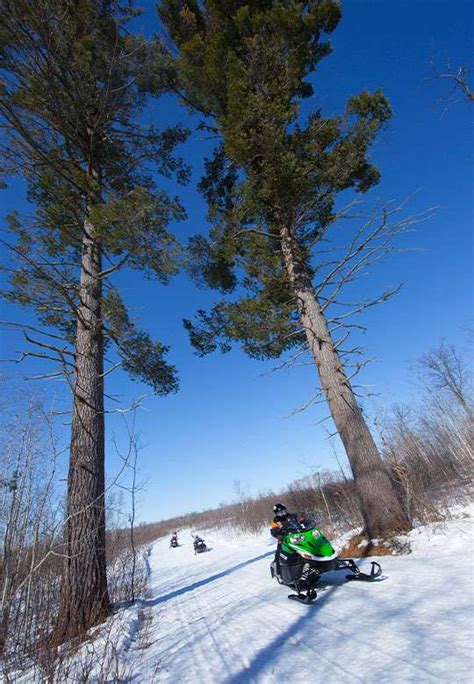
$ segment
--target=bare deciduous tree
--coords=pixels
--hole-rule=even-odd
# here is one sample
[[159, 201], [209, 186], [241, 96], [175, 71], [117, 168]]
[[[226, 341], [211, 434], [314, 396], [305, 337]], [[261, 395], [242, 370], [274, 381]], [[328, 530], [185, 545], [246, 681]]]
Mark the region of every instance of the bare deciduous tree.
[[[461, 99], [470, 102], [474, 102], [474, 91], [469, 82], [469, 77], [470, 71], [465, 65], [453, 66], [450, 60], [448, 60], [443, 70], [439, 71], [433, 60], [432, 62], [433, 76], [427, 78], [432, 79], [446, 80], [451, 83], [452, 87], [450, 91], [440, 99], [447, 103], [446, 108], [451, 104]], [[457, 94], [461, 98], [456, 98]]]
[[452, 395], [467, 414], [468, 418], [472, 419], [474, 415], [473, 409], [468, 400], [468, 393], [470, 384], [472, 381], [472, 372], [456, 347], [443, 341], [437, 347], [426, 353], [420, 358], [418, 365], [421, 371], [426, 374], [431, 382], [432, 387], [438, 390], [446, 391]]

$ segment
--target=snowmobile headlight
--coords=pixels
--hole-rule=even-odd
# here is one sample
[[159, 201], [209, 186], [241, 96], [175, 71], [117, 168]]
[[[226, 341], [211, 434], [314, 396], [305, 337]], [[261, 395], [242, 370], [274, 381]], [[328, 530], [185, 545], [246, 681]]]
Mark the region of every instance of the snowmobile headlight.
[[300, 543], [305, 541], [305, 536], [303, 535], [299, 535], [295, 536], [292, 536], [290, 539], [292, 543]]
[[321, 532], [320, 532], [317, 530], [313, 530], [312, 534], [314, 538], [318, 538], [322, 536]]

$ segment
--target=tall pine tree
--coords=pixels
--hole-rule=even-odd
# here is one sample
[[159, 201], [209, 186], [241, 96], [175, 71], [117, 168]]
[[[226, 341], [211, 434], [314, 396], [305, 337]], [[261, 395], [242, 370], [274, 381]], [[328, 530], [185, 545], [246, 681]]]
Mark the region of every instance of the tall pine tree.
[[19, 173], [26, 179], [29, 200], [36, 210], [30, 219], [13, 213], [8, 219], [13, 238], [8, 241], [10, 286], [3, 294], [8, 300], [34, 310], [43, 327], [31, 326], [26, 335], [32, 346], [24, 355], [55, 362], [71, 387], [73, 399], [64, 550], [65, 561], [58, 621], [53, 639], [56, 643], [82, 632], [105, 618], [109, 612], [105, 552], [104, 479], [104, 377], [119, 364], [133, 378], [149, 384], [155, 393], [164, 395], [177, 389], [176, 369], [165, 360], [167, 348], [136, 327], [110, 277], [125, 266], [165, 282], [177, 271], [178, 244], [166, 228], [169, 222], [185, 216], [179, 202], [155, 186], [156, 173], [185, 182], [188, 170], [174, 154], [175, 146], [186, 138], [187, 132], [178, 126], [159, 129], [143, 124], [142, 112], [147, 102], [146, 89], [151, 85], [156, 95], [165, 90], [172, 75], [169, 62], [159, 46], [129, 32], [127, 25], [134, 14], [129, 5], [112, 0], [2, 0], [0, 42], [0, 116], [4, 137], [1, 149], [5, 175]]
[[[240, 342], [247, 353], [257, 358], [275, 357], [304, 343], [319, 373], [320, 383], [349, 460], [360, 497], [367, 533], [375, 537], [408, 528], [408, 521], [365, 420], [330, 329], [326, 312], [328, 303], [320, 298], [320, 280], [332, 281], [369, 242], [354, 238], [353, 251], [323, 273], [315, 250], [334, 221], [337, 195], [348, 188], [363, 193], [377, 182], [380, 174], [367, 158], [371, 143], [392, 114], [383, 92], [364, 92], [350, 99], [342, 116], [327, 118], [317, 109], [303, 123], [299, 104], [314, 93], [308, 77], [332, 48], [321, 37], [334, 31], [341, 17], [338, 0], [205, 0], [164, 0], [158, 9], [177, 48], [180, 77], [187, 102], [206, 116], [204, 124], [222, 139], [212, 159], [207, 160], [201, 188], [208, 201], [212, 228], [210, 237], [198, 236], [191, 242], [196, 275], [207, 284], [233, 296], [220, 301], [210, 312], [199, 311], [197, 322], [185, 322], [198, 353], [208, 353], [218, 347], [227, 352], [233, 342]], [[373, 230], [369, 240], [386, 239], [385, 220]], [[352, 280], [347, 268], [341, 279]]]

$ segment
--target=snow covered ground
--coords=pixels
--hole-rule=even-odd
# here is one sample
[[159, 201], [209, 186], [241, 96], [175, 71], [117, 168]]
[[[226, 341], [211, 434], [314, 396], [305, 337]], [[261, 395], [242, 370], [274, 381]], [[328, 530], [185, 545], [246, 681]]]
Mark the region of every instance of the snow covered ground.
[[205, 538], [212, 551], [194, 556], [190, 531], [180, 532], [180, 548], [169, 549], [168, 539], [157, 540], [150, 555], [150, 593], [136, 606], [120, 611], [121, 622], [127, 629], [120, 641], [119, 657], [127, 677], [107, 681], [119, 681], [208, 684], [234, 684], [286, 682], [358, 682], [371, 683], [442, 682], [468, 683], [473, 681], [474, 666], [473, 651], [473, 516], [416, 530], [410, 534], [412, 555], [380, 558], [385, 579], [371, 584], [345, 582], [344, 573], [332, 573], [314, 604], [307, 606], [287, 600], [288, 590], [270, 579], [269, 564], [273, 555], [274, 543], [267, 533], [259, 537], [228, 537], [221, 532], [207, 532]]
[[385, 580], [370, 584], [345, 582], [344, 573], [333, 573], [313, 605], [307, 606], [287, 600], [288, 589], [271, 580], [269, 570], [274, 544], [268, 536], [227, 538], [221, 533], [208, 533], [206, 541], [212, 549], [209, 553], [194, 556], [189, 532], [182, 532], [179, 537], [183, 545], [176, 549], [169, 549], [167, 539], [156, 541], [150, 557], [150, 596], [140, 605], [150, 644], [134, 649], [140, 631], [136, 629], [124, 652], [136, 682], [179, 682], [233, 684], [279, 682], [444, 682], [472, 682], [474, 673], [473, 642], [473, 517], [417, 530], [410, 535], [413, 553], [406, 556], [381, 558]]

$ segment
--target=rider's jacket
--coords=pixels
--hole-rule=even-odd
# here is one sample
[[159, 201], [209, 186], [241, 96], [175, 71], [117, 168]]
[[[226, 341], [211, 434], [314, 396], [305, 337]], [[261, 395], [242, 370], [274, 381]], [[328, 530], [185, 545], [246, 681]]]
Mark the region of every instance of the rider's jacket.
[[294, 514], [289, 514], [287, 513], [283, 515], [276, 515], [273, 520], [270, 527], [270, 531], [271, 535], [280, 541], [287, 533], [286, 528], [289, 523], [297, 523], [297, 516]]

